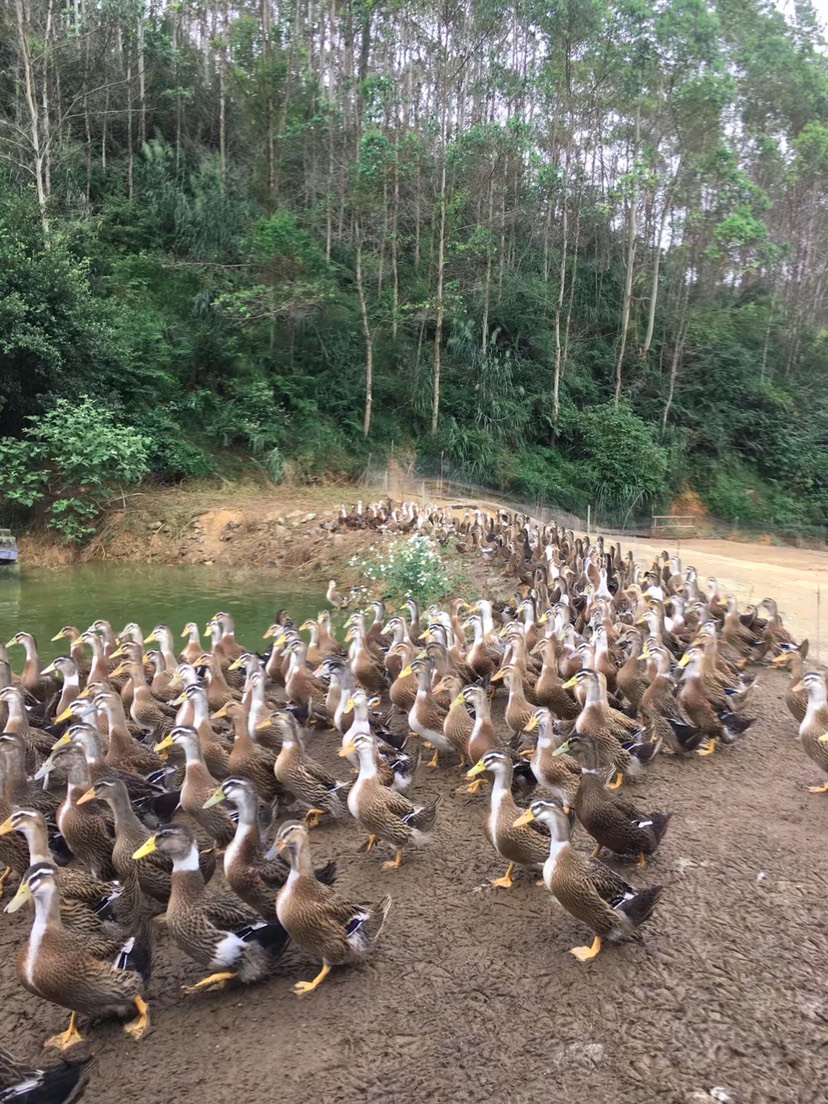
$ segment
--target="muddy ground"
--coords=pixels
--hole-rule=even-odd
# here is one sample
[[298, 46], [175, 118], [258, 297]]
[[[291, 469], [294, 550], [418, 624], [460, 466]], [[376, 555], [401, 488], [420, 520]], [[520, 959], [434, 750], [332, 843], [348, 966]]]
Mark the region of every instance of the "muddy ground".
[[[765, 671], [748, 709], [760, 719], [741, 744], [712, 757], [681, 762], [661, 755], [633, 791], [642, 808], [671, 810], [675, 815], [661, 850], [644, 872], [627, 867], [631, 881], [667, 887], [641, 944], [611, 947], [590, 964], [579, 964], [566, 950], [589, 939], [585, 929], [555, 906], [546, 890], [525, 876], [509, 891], [487, 885], [505, 869], [480, 831], [487, 799], [458, 794], [458, 767], [420, 768], [414, 785], [417, 796], [445, 795], [433, 844], [392, 873], [378, 869], [386, 854], [357, 854], [363, 835], [352, 820], [313, 832], [315, 858], [337, 857], [341, 891], [361, 901], [393, 894], [392, 912], [375, 955], [362, 967], [337, 970], [317, 992], [299, 1001], [289, 990], [293, 981], [314, 976], [318, 965], [291, 949], [274, 980], [254, 988], [188, 998], [180, 990], [204, 973], [162, 937], [150, 996], [154, 1029], [140, 1044], [129, 1041], [113, 1023], [89, 1030], [88, 1048], [98, 1057], [88, 1098], [96, 1104], [120, 1104], [124, 1101], [272, 1104], [326, 1104], [341, 1101], [396, 1102], [549, 1101], [564, 1104], [687, 1104], [715, 1099], [760, 1104], [824, 1102], [828, 1069], [828, 939], [824, 891], [828, 878], [828, 795], [809, 795], [805, 786], [820, 780], [795, 741], [795, 724], [783, 707], [784, 676]], [[0, 1039], [28, 1059], [38, 1059], [42, 1040], [65, 1026], [64, 1012], [25, 993], [14, 978], [13, 957], [28, 932], [27, 916], [0, 916]], [[311, 737], [313, 752], [343, 773], [331, 733]]]

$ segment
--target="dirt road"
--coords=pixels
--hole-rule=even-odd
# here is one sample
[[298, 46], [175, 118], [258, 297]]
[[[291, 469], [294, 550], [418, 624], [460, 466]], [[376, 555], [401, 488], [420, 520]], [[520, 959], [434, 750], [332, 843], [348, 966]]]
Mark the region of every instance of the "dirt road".
[[[150, 991], [154, 1028], [142, 1043], [134, 1044], [112, 1023], [88, 1031], [89, 1047], [97, 1056], [89, 1098], [95, 1104], [196, 1102], [200, 1104], [332, 1104], [405, 1102], [526, 1104], [540, 1100], [566, 1104], [710, 1104], [709, 1089], [721, 1086], [737, 1104], [814, 1104], [824, 1101], [828, 1059], [828, 933], [825, 922], [825, 886], [828, 881], [828, 795], [809, 795], [804, 788], [819, 779], [794, 740], [795, 725], [782, 706], [783, 675], [764, 671], [750, 708], [760, 719], [742, 743], [711, 758], [681, 762], [662, 756], [630, 794], [645, 810], [662, 809], [675, 813], [662, 848], [645, 871], [624, 867], [633, 883], [665, 885], [662, 901], [640, 944], [612, 948], [584, 966], [566, 952], [589, 935], [526, 876], [510, 891], [490, 888], [487, 880], [504, 872], [480, 830], [488, 799], [455, 793], [462, 779], [456, 766], [419, 770], [414, 789], [420, 797], [439, 792], [445, 797], [433, 845], [392, 873], [378, 869], [386, 854], [357, 854], [362, 835], [352, 820], [313, 832], [315, 858], [337, 857], [340, 889], [360, 901], [394, 895], [388, 924], [375, 956], [359, 969], [339, 969], [317, 992], [300, 1001], [289, 993], [292, 982], [315, 975], [317, 964], [290, 950], [271, 983], [223, 994], [188, 997], [180, 989], [204, 973], [161, 936], [157, 969]], [[25, 993], [15, 980], [13, 961], [29, 930], [26, 911], [0, 918], [0, 1039], [28, 1058], [38, 1058], [41, 1041], [66, 1025], [62, 1011]], [[314, 752], [342, 773], [332, 734], [312, 736]]]
[[662, 550], [679, 554], [684, 567], [692, 564], [697, 569], [702, 587], [708, 576], [716, 577], [723, 592], [732, 592], [742, 605], [759, 602], [763, 597], [775, 597], [784, 622], [797, 640], [808, 637], [811, 645], [811, 656], [828, 663], [828, 551], [704, 539], [694, 539], [671, 545], [651, 540], [637, 539], [623, 542], [624, 549], [631, 548], [636, 559], [643, 562], [658, 556]]

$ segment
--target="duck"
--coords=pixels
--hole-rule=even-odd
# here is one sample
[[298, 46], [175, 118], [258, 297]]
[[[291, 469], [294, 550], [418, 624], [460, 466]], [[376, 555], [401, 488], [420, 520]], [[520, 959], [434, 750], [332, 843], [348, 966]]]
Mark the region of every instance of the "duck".
[[[410, 786], [419, 761], [419, 753], [414, 754], [408, 753], [405, 749], [407, 741], [399, 748], [380, 740], [373, 731], [370, 724], [369, 705], [378, 703], [378, 698], [368, 699], [364, 690], [356, 689], [345, 704], [344, 710], [355, 717], [353, 723], [347, 730], [343, 738], [343, 746], [351, 744], [353, 734], [359, 732], [367, 734], [373, 742], [378, 776], [381, 784], [401, 793], [405, 792]], [[353, 752], [349, 759], [353, 765], [358, 767], [358, 756]]]
[[386, 921], [391, 905], [391, 896], [385, 896], [373, 905], [353, 903], [317, 879], [312, 868], [308, 828], [299, 822], [289, 821], [282, 825], [275, 840], [274, 849], [287, 857], [291, 869], [289, 877], [278, 893], [276, 907], [279, 920], [297, 946], [322, 961], [322, 968], [311, 981], [298, 981], [292, 991], [301, 998], [316, 990], [326, 979], [334, 967], [361, 961], [373, 950]]
[[790, 678], [785, 693], [785, 703], [788, 710], [795, 720], [800, 724], [804, 718], [808, 704], [808, 693], [803, 683], [804, 664], [809, 648], [809, 642], [806, 638], [799, 646], [780, 644], [780, 653], [772, 659], [771, 666], [778, 669], [788, 667], [790, 671]]
[[698, 748], [696, 754], [706, 756], [714, 754], [718, 741], [728, 744], [732, 743], [749, 728], [753, 721], [731, 711], [729, 700], [724, 693], [710, 688], [710, 684], [703, 681], [703, 651], [697, 646], [691, 646], [679, 661], [679, 667], [684, 669], [679, 700], [688, 718], [707, 738], [707, 747]]
[[53, 674], [45, 675], [38, 651], [36, 639], [31, 633], [19, 631], [6, 644], [7, 648], [17, 645], [23, 647], [26, 656], [23, 670], [20, 680], [21, 684], [26, 691], [41, 702], [46, 702], [54, 695], [60, 692], [60, 683]]
[[117, 878], [112, 861], [112, 852], [114, 837], [111, 820], [106, 807], [95, 807], [89, 804], [79, 807], [76, 802], [92, 786], [92, 780], [83, 749], [77, 744], [72, 742], [52, 753], [51, 761], [55, 766], [64, 768], [67, 780], [66, 795], [56, 811], [56, 824], [73, 855], [98, 879], [107, 882]]
[[17, 1061], [6, 1049], [0, 1048], [0, 1104], [70, 1104], [81, 1099], [88, 1085], [92, 1057], [61, 1061], [56, 1065], [40, 1068], [27, 1066]]
[[705, 738], [704, 730], [693, 725], [675, 694], [670, 677], [672, 658], [667, 649], [648, 641], [641, 657], [648, 663], [649, 685], [642, 696], [639, 705], [639, 712], [649, 739], [663, 741], [663, 748], [674, 755], [685, 756], [691, 754], [698, 748]]
[[[799, 737], [806, 755], [824, 771], [828, 774], [828, 690], [823, 674], [816, 672], [808, 672], [803, 676], [801, 684], [808, 693], [808, 704], [805, 715], [799, 727]], [[828, 780], [824, 784], [807, 787], [810, 793], [828, 793]]]
[[516, 735], [522, 732], [532, 715], [534, 705], [527, 700], [525, 694], [523, 680], [519, 670], [512, 664], [507, 664], [499, 669], [491, 678], [492, 683], [503, 681], [507, 688], [509, 695], [505, 711], [505, 720], [512, 734]]
[[[78, 804], [99, 800], [107, 802], [113, 814], [115, 833], [112, 858], [120, 883], [131, 887], [136, 880], [145, 896], [163, 905], [167, 905], [171, 890], [171, 863], [160, 854], [153, 853], [148, 861], [136, 862], [132, 856], [153, 834], [140, 820], [132, 807], [124, 782], [116, 779], [103, 778], [99, 780], [78, 800]], [[216, 858], [215, 850], [207, 848], [198, 854], [203, 877], [207, 880], [211, 878], [215, 868]]]
[[[180, 724], [176, 719], [176, 727], [192, 727], [197, 731], [202, 754], [206, 765], [211, 774], [219, 781], [231, 774], [230, 757], [224, 742], [220, 735], [212, 727], [207, 693], [203, 684], [193, 684], [186, 687], [184, 694], [191, 707], [190, 721], [186, 724]], [[229, 716], [225, 709], [240, 703], [232, 702], [218, 711], [220, 716]]]
[[538, 734], [535, 748], [520, 753], [528, 759], [532, 772], [538, 784], [546, 789], [564, 805], [573, 806], [581, 779], [581, 764], [573, 757], [564, 753], [556, 754], [557, 747], [553, 731], [553, 718], [551, 712], [543, 706], [535, 709], [524, 731], [529, 734], [537, 729]]
[[194, 664], [203, 653], [204, 649], [201, 642], [199, 626], [196, 622], [188, 622], [184, 627], [181, 633], [181, 638], [187, 638], [187, 643], [179, 654], [180, 660], [186, 663]]
[[435, 699], [432, 688], [432, 674], [430, 662], [426, 659], [416, 658], [410, 666], [401, 672], [400, 678], [404, 678], [411, 673], [415, 675], [418, 687], [416, 696], [408, 715], [409, 729], [435, 750], [432, 757], [426, 765], [431, 769], [439, 767], [439, 754], [442, 752], [447, 754], [454, 750], [452, 745], [444, 735], [443, 727], [446, 711]]
[[66, 641], [70, 648], [70, 657], [75, 663], [82, 681], [86, 681], [91, 668], [91, 664], [86, 654], [85, 642], [79, 629], [75, 626], [66, 625], [62, 627], [57, 634], [51, 638], [50, 643], [56, 643]]
[[219, 848], [225, 848], [235, 835], [235, 824], [225, 809], [215, 807], [205, 808], [205, 801], [215, 793], [219, 780], [210, 774], [204, 759], [197, 731], [189, 726], [177, 726], [155, 745], [155, 752], [163, 751], [174, 746], [182, 748], [186, 758], [185, 775], [179, 798], [180, 807], [198, 823]]
[[648, 857], [654, 854], [665, 834], [672, 815], [659, 812], [642, 813], [630, 802], [608, 793], [599, 775], [599, 756], [594, 737], [574, 733], [568, 740], [569, 754], [580, 762], [582, 777], [572, 806], [578, 819], [597, 844], [592, 856], [598, 858], [604, 848], [621, 855], [637, 855], [639, 866], [644, 866]]
[[374, 744], [369, 733], [357, 732], [349, 735], [349, 743], [340, 750], [339, 755], [343, 757], [356, 753], [359, 758], [359, 776], [348, 793], [347, 804], [352, 816], [370, 833], [363, 849], [368, 854], [381, 839], [395, 847], [395, 858], [382, 864], [384, 870], [397, 870], [402, 862], [404, 848], [413, 844], [418, 846], [427, 843], [434, 823], [441, 798], [437, 797], [424, 805], [415, 805], [405, 796], [382, 785], [378, 777]]
[[542, 657], [543, 665], [533, 690], [533, 696], [537, 704], [549, 710], [558, 720], [574, 720], [580, 712], [580, 706], [563, 687], [564, 681], [558, 673], [558, 644], [554, 639], [543, 638], [535, 645], [534, 652]]
[[[446, 692], [450, 696], [451, 704], [443, 722], [443, 735], [460, 757], [460, 766], [464, 766], [468, 741], [474, 729], [474, 721], [467, 708], [459, 708], [466, 700], [463, 696], [463, 681], [456, 675], [448, 673], [433, 687], [435, 694]], [[456, 701], [458, 707], [453, 707]]]
[[99, 937], [101, 930], [101, 919], [98, 912], [115, 899], [117, 892], [113, 894], [113, 886], [74, 865], [58, 868], [49, 847], [49, 837], [47, 824], [42, 814], [34, 809], [18, 808], [0, 826], [0, 837], [13, 833], [20, 833], [25, 839], [28, 852], [28, 867], [37, 863], [46, 863], [55, 867], [57, 883], [61, 894], [61, 905], [66, 925], [76, 933], [91, 937]]
[[570, 840], [571, 828], [566, 809], [553, 799], [533, 801], [529, 808], [516, 819], [515, 826], [520, 827], [538, 821], [548, 829], [550, 836], [549, 855], [543, 866], [543, 879], [547, 888], [565, 910], [593, 931], [594, 937], [591, 946], [576, 946], [569, 952], [581, 962], [589, 962], [597, 956], [606, 942], [617, 942], [637, 936], [638, 930], [651, 916], [663, 893], [663, 886], [658, 885], [641, 890], [636, 889], [598, 859], [588, 857], [574, 850]]
[[512, 783], [513, 767], [511, 759], [504, 751], [494, 749], [489, 751], [467, 772], [466, 777], [472, 780], [484, 772], [492, 774], [494, 778], [491, 792], [489, 816], [483, 822], [486, 837], [501, 857], [509, 863], [507, 870], [502, 877], [491, 880], [490, 884], [494, 887], [510, 889], [513, 885], [512, 876], [517, 866], [541, 869], [549, 853], [549, 840], [544, 830], [528, 825], [515, 827], [516, 818], [521, 812], [512, 797]]
[[339, 780], [320, 764], [306, 753], [301, 733], [295, 718], [289, 711], [274, 712], [271, 717], [280, 728], [282, 739], [281, 749], [275, 763], [274, 770], [277, 779], [306, 809], [305, 819], [310, 827], [317, 827], [322, 816], [338, 819], [344, 816], [347, 808], [346, 799], [352, 783]]
[[[269, 860], [265, 859], [257, 813], [258, 809], [256, 789], [248, 779], [241, 777], [226, 778], [205, 804], [205, 808], [226, 801], [234, 806], [238, 814], [235, 836], [224, 853], [224, 872], [228, 885], [245, 904], [254, 909], [267, 923], [277, 923], [276, 893], [286, 881], [290, 869], [283, 859]], [[330, 862], [315, 873], [316, 877], [327, 884], [333, 884], [337, 864]]]
[[96, 957], [87, 944], [64, 927], [55, 869], [49, 863], [38, 863], [29, 868], [14, 898], [6, 907], [6, 912], [15, 913], [29, 901], [34, 901], [35, 917], [30, 937], [17, 959], [18, 980], [34, 995], [70, 1010], [70, 1024], [64, 1032], [47, 1040], [45, 1045], [63, 1051], [84, 1041], [76, 1025], [79, 1014], [94, 1017], [113, 1016], [122, 1018], [138, 1013], [123, 1029], [135, 1041], [142, 1039], [150, 1025], [149, 1007], [143, 996], [152, 966], [152, 925], [144, 925], [106, 960]]
[[57, 715], [65, 712], [81, 692], [80, 683], [80, 674], [76, 661], [71, 657], [59, 656], [50, 665], [43, 669], [43, 675], [60, 674], [62, 681], [62, 686], [59, 698], [53, 712]]
[[229, 774], [246, 778], [254, 785], [259, 799], [266, 804], [273, 802], [281, 793], [281, 786], [273, 772], [278, 754], [273, 748], [262, 746], [249, 730], [247, 713], [241, 703], [231, 702], [219, 711], [220, 715], [228, 717], [232, 723], [234, 743], [227, 761], [227, 768], [224, 777]]
[[136, 739], [129, 731], [122, 703], [117, 693], [110, 691], [103, 691], [96, 694], [91, 700], [96, 710], [103, 712], [107, 720], [109, 744], [105, 758], [107, 765], [113, 769], [146, 775], [163, 769], [166, 763], [156, 752]]
[[192, 834], [182, 826], [166, 826], [150, 837], [131, 857], [137, 862], [157, 851], [172, 863], [172, 889], [166, 912], [166, 927], [179, 949], [212, 972], [193, 985], [181, 987], [188, 994], [225, 988], [230, 981], [237, 980], [247, 985], [267, 977], [286, 948], [289, 936], [280, 922], [267, 923], [235, 897], [211, 897], [207, 892], [199, 864], [198, 848]]

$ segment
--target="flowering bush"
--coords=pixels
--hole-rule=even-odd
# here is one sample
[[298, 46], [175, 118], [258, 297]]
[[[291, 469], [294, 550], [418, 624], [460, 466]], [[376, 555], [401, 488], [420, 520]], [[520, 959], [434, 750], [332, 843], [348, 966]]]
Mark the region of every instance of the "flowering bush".
[[348, 563], [359, 570], [365, 579], [381, 590], [383, 597], [398, 600], [412, 598], [420, 603], [442, 598], [451, 588], [451, 579], [438, 547], [428, 536], [416, 535], [409, 538], [395, 540], [381, 546], [371, 545], [365, 558], [354, 556]]

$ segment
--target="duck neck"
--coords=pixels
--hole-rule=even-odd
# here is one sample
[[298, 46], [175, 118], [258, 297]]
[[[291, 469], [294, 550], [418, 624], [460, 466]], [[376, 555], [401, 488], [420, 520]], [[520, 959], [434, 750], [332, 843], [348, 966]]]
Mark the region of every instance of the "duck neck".
[[54, 861], [48, 846], [48, 836], [45, 824], [28, 821], [22, 830], [29, 848], [29, 866], [39, 863], [44, 863], [54, 866]]
[[377, 777], [376, 757], [374, 753], [374, 749], [368, 745], [361, 745], [358, 750], [359, 758], [359, 780], [365, 780]]

